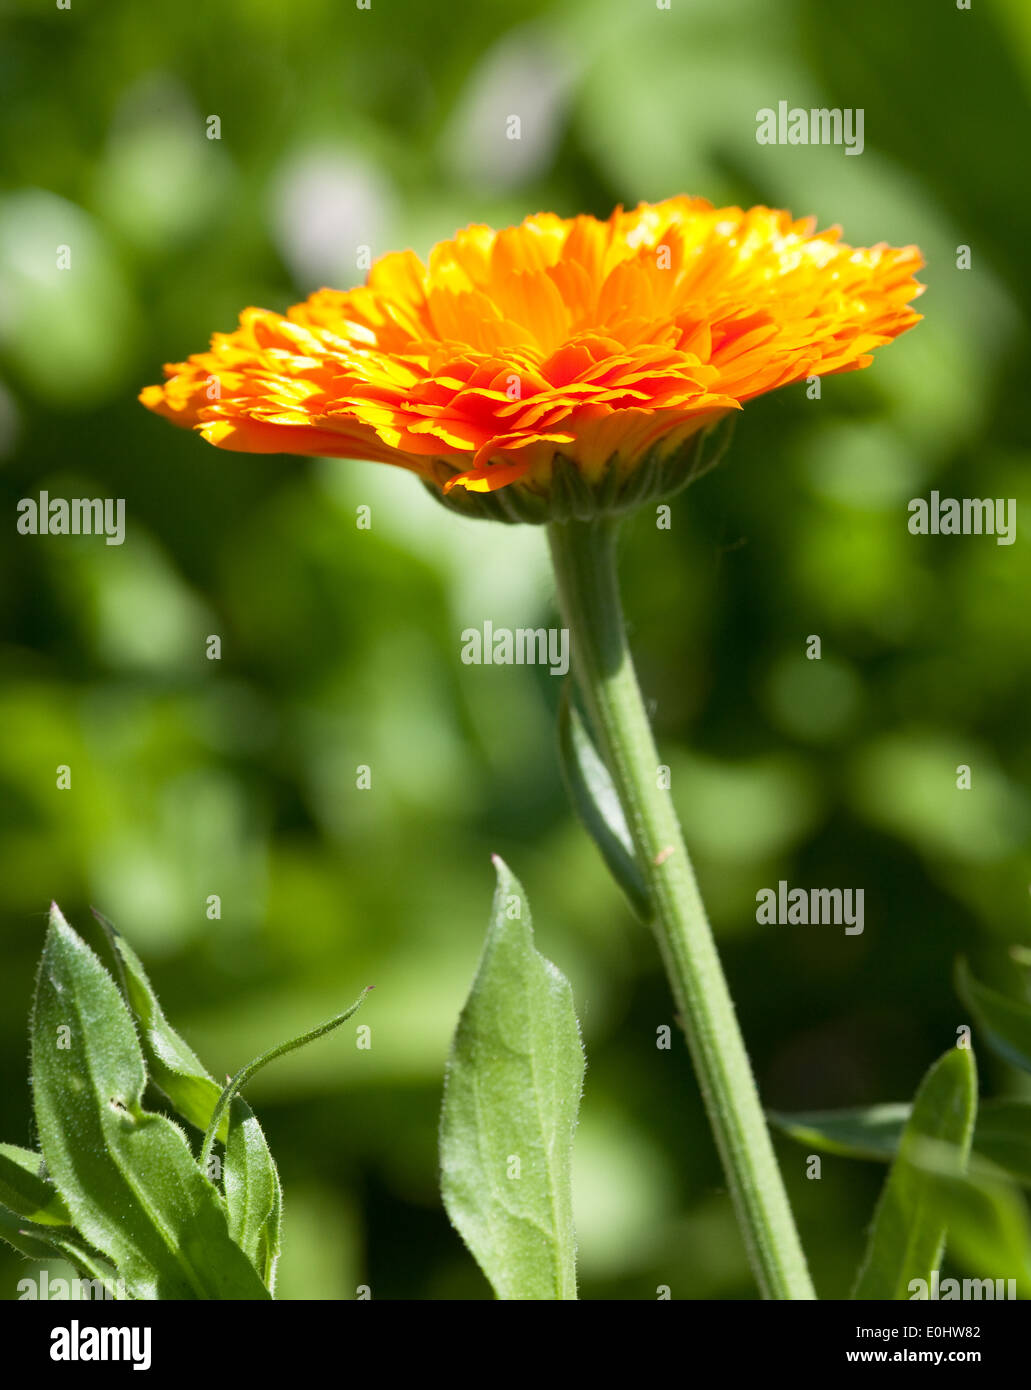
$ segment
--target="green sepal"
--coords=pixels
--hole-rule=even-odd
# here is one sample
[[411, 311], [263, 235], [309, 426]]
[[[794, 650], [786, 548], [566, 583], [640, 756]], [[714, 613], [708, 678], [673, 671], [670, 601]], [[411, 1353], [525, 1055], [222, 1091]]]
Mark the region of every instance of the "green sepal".
[[589, 480], [575, 459], [557, 450], [547, 473], [529, 475], [490, 491], [472, 491], [460, 485], [443, 490], [461, 470], [451, 461], [436, 457], [427, 461], [434, 478], [423, 483], [435, 500], [465, 516], [509, 523], [544, 524], [552, 522], [585, 521], [626, 514], [647, 503], [671, 497], [718, 464], [726, 453], [734, 426], [734, 413], [730, 410], [671, 449], [662, 438], [641, 456], [629, 459], [614, 452]]

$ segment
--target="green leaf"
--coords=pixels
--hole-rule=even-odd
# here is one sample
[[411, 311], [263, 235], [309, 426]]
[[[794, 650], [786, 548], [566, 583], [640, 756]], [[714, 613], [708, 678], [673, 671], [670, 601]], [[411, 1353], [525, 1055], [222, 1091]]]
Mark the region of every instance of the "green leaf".
[[169, 1299], [267, 1299], [269, 1295], [243, 1251], [230, 1238], [224, 1208], [216, 1190], [198, 1170], [183, 1132], [166, 1117], [144, 1111], [140, 1103], [147, 1078], [134, 1026], [113, 979], [53, 905], [38, 979], [32, 1027], [32, 1068], [36, 1121], [45, 1163], [83, 1237], [114, 1263], [134, 1297]]
[[961, 958], [956, 962], [955, 985], [958, 994], [973, 1016], [975, 1022], [984, 1034], [987, 1043], [1002, 1058], [1021, 1069], [1031, 1072], [1031, 1006], [1012, 999], [982, 984], [972, 976], [965, 960]]
[[45, 1166], [40, 1154], [9, 1144], [0, 1144], [0, 1203], [17, 1215], [35, 1224], [47, 1226], [71, 1226], [72, 1219], [63, 1200], [51, 1182], [44, 1176]]
[[584, 1057], [569, 984], [557, 968], [535, 950], [529, 910], [522, 887], [499, 858], [494, 857], [497, 879], [491, 922], [476, 978], [458, 1024], [447, 1069], [440, 1141], [443, 1199], [450, 1218], [501, 1299], [576, 1299], [575, 1254], [571, 1191], [571, 1152], [584, 1074]]
[[558, 716], [558, 730], [560, 762], [569, 797], [578, 816], [600, 851], [609, 870], [625, 894], [636, 914], [646, 923], [651, 917], [646, 882], [637, 862], [630, 833], [618, 795], [605, 765], [595, 748], [580, 715], [573, 705], [568, 683], [563, 687]]
[[939, 1202], [934, 1199], [928, 1177], [913, 1161], [923, 1141], [933, 1140], [953, 1147], [958, 1169], [966, 1164], [976, 1116], [977, 1080], [972, 1050], [955, 1046], [930, 1068], [917, 1091], [911, 1114], [901, 1136], [898, 1153], [889, 1172], [877, 1206], [865, 1256], [853, 1293], [855, 1299], [893, 1300], [910, 1298], [909, 1282], [917, 1278], [927, 1281], [939, 1266], [947, 1233]]
[[0, 1206], [0, 1238], [20, 1253], [36, 1261], [63, 1259], [72, 1264], [79, 1274], [91, 1280], [98, 1278], [116, 1299], [122, 1296], [118, 1288], [115, 1270], [89, 1248], [76, 1230], [66, 1227], [42, 1226], [28, 1222], [5, 1207]]
[[1018, 1298], [1031, 1298], [1031, 1229], [1026, 1202], [1012, 1185], [1002, 1179], [991, 1167], [975, 1160], [967, 1173], [957, 1170], [956, 1150], [926, 1141], [917, 1147], [912, 1158], [923, 1175], [932, 1202], [936, 1202], [940, 1220], [948, 1225], [950, 1260], [982, 1278], [1014, 1280]]
[[[167, 1020], [140, 959], [125, 939], [105, 916], [94, 910], [93, 915], [104, 929], [119, 968], [124, 996], [136, 1020], [149, 1076], [180, 1115], [203, 1132], [207, 1127], [222, 1089], [206, 1069], [189, 1046]], [[227, 1121], [222, 1122], [218, 1138], [224, 1142], [227, 1135]]]
[[889, 1161], [897, 1150], [900, 1138], [912, 1108], [908, 1103], [887, 1103], [869, 1107], [849, 1108], [833, 1111], [799, 1112], [795, 1113], [767, 1112], [771, 1124], [797, 1141], [822, 1151], [852, 1157]]
[[263, 1243], [279, 1190], [275, 1165], [259, 1122], [248, 1104], [238, 1096], [233, 1100], [229, 1113], [228, 1136], [223, 1161], [223, 1177], [230, 1235], [251, 1259], [264, 1281], [266, 1259], [262, 1258]]
[[[796, 1141], [821, 1151], [854, 1158], [890, 1161], [897, 1151], [900, 1138], [911, 1111], [910, 1104], [892, 1104], [833, 1111], [787, 1113], [769, 1112], [769, 1122]], [[1024, 1186], [1031, 1187], [1031, 1102], [1015, 1100], [992, 1100], [980, 1103], [973, 1138], [973, 1153], [989, 1161]]]

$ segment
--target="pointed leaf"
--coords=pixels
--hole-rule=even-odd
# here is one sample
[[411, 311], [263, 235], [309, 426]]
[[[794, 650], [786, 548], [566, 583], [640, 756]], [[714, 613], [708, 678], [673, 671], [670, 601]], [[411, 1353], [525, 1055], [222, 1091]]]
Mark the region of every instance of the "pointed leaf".
[[[93, 914], [105, 931], [120, 970], [123, 993], [137, 1023], [149, 1076], [180, 1115], [203, 1132], [207, 1126], [222, 1089], [185, 1041], [167, 1020], [143, 966], [133, 949], [108, 919], [95, 910]], [[227, 1122], [223, 1121], [218, 1138], [224, 1141], [227, 1133]]]
[[53, 1184], [44, 1176], [45, 1168], [41, 1155], [14, 1145], [0, 1144], [0, 1202], [15, 1214], [35, 1224], [50, 1226], [71, 1226], [72, 1220], [65, 1204]]
[[955, 1152], [958, 1171], [966, 1165], [975, 1121], [977, 1100], [975, 1063], [971, 1049], [954, 1047], [929, 1069], [919, 1088], [894, 1161], [889, 1172], [877, 1206], [865, 1256], [853, 1294], [854, 1299], [909, 1299], [909, 1282], [917, 1278], [929, 1281], [932, 1272], [939, 1267], [946, 1234], [940, 1203], [933, 1199], [927, 1175], [914, 1163], [914, 1156], [924, 1141], [931, 1140], [949, 1145]]
[[1008, 997], [976, 980], [971, 974], [965, 960], [961, 958], [956, 963], [955, 981], [957, 992], [970, 1011], [993, 1051], [1013, 1065], [1031, 1072], [1031, 1006]]
[[166, 1117], [144, 1111], [140, 1103], [147, 1077], [132, 1020], [109, 973], [53, 906], [39, 974], [32, 1027], [32, 1067], [36, 1122], [47, 1167], [83, 1236], [114, 1263], [134, 1297], [185, 1299], [261, 1299], [269, 1297], [249, 1260], [229, 1236], [225, 1212], [217, 1192], [197, 1168], [183, 1132]]
[[619, 798], [608, 771], [593, 744], [580, 715], [573, 705], [568, 684], [563, 688], [558, 715], [558, 730], [561, 767], [569, 796], [579, 818], [601, 853], [609, 870], [625, 894], [636, 914], [644, 921], [650, 920], [647, 886], [635, 857], [631, 836]]
[[523, 889], [501, 860], [495, 857], [497, 883], [490, 926], [478, 972], [457, 1027], [447, 1071], [440, 1140], [443, 1197], [448, 1214], [501, 1299], [575, 1299], [576, 1291], [571, 1186], [571, 1153], [584, 1073], [584, 1056], [570, 986], [558, 969], [535, 950], [530, 915]]

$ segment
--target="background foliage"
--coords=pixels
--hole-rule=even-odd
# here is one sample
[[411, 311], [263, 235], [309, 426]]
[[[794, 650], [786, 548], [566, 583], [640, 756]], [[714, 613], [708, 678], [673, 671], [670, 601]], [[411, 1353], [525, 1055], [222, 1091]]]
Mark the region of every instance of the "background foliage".
[[[541, 534], [464, 521], [438, 508], [407, 475], [371, 465], [222, 455], [144, 413], [134, 394], [251, 303], [281, 310], [319, 285], [355, 283], [355, 246], [427, 248], [470, 220], [505, 224], [543, 207], [568, 215], [691, 191], [722, 202], [766, 202], [843, 224], [848, 241], [918, 242], [928, 259], [925, 321], [862, 374], [826, 380], [819, 403], [795, 387], [746, 409], [728, 462], [680, 498], [668, 534], [643, 513], [627, 529], [623, 570], [640, 669], [767, 1104], [790, 1111], [905, 1099], [966, 1018], [949, 984], [954, 953], [1015, 997], [1028, 987], [1006, 947], [1028, 939], [1031, 624], [1026, 419], [1029, 187], [1018, 146], [1031, 70], [1031, 16], [1019, 0], [828, 5], [821, 0], [676, 0], [668, 13], [646, 0], [458, 4], [227, 0], [209, 6], [4, 2], [0, 219], [0, 910], [0, 1137], [29, 1142], [25, 1025], [50, 897], [84, 930], [89, 903], [109, 914], [143, 957], [168, 1013], [215, 1072], [336, 1011], [370, 982], [371, 1052], [341, 1034], [283, 1061], [248, 1088], [280, 1166], [286, 1197], [282, 1297], [334, 1298], [487, 1296], [487, 1287], [445, 1219], [436, 1187], [436, 1131], [446, 1048], [479, 955], [494, 881], [488, 853], [502, 852], [534, 902], [538, 946], [572, 981], [589, 1063], [575, 1167], [580, 1270], [584, 1297], [751, 1297], [753, 1290], [684, 1050], [656, 1051], [656, 1029], [673, 1018], [655, 953], [564, 804], [552, 743], [559, 682], [542, 671], [460, 664], [461, 629], [554, 621]], [[883, 1170], [825, 1155], [821, 1182], [805, 1181], [805, 1149], [777, 1140], [821, 1295], [847, 1293]], [[865, 888], [866, 932], [756, 926], [754, 893], [778, 882]], [[16, 536], [16, 503], [40, 493], [126, 498], [127, 543]], [[936, 487], [945, 496], [1018, 497], [1018, 542], [908, 535], [906, 504]], [[866, 109], [866, 152], [756, 144], [755, 110], [779, 102]], [[1021, 1081], [980, 1050], [985, 1094], [1014, 1094]], [[0, 1297], [14, 1297], [19, 1261], [0, 1254]], [[204, 659], [206, 634], [223, 635], [221, 663]], [[522, 142], [503, 138], [508, 114], [523, 117]], [[72, 272], [54, 270], [57, 245], [72, 246]], [[955, 790], [957, 764], [972, 766], [972, 791]], [[373, 506], [372, 532], [354, 528], [360, 503]], [[72, 766], [72, 790], [55, 790], [57, 764]], [[804, 660], [812, 633], [823, 637], [823, 661]], [[372, 790], [355, 789], [357, 765], [372, 766]], [[971, 246], [972, 270], [955, 270], [957, 245]], [[222, 895], [221, 921], [205, 919], [210, 893]], [[209, 114], [221, 117], [221, 141], [204, 138]]]

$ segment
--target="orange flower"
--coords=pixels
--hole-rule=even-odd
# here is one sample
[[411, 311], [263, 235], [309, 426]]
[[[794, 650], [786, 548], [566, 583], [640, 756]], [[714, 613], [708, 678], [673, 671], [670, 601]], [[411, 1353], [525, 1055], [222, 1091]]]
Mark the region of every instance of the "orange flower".
[[680, 197], [627, 212], [617, 209], [607, 221], [540, 213], [502, 232], [474, 224], [432, 249], [426, 266], [410, 251], [385, 256], [373, 266], [365, 286], [346, 291], [321, 290], [285, 314], [246, 308], [236, 332], [214, 335], [210, 350], [165, 368], [167, 380], [140, 393], [143, 404], [224, 449], [363, 458], [405, 466], [466, 510], [478, 494], [519, 494], [524, 519], [544, 519], [552, 493], [564, 489], [574, 507], [618, 508], [649, 468], [648, 495], [684, 480], [701, 466], [700, 441], [708, 428], [753, 397], [798, 380], [866, 367], [872, 349], [893, 339], [921, 318], [908, 304], [924, 289], [912, 276], [924, 263], [916, 247], [853, 248], [839, 241], [839, 227], [816, 234], [814, 221], [764, 207], [715, 209], [705, 200]]

